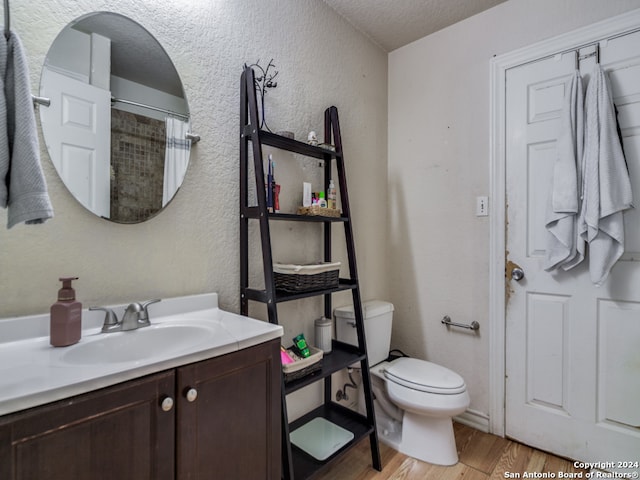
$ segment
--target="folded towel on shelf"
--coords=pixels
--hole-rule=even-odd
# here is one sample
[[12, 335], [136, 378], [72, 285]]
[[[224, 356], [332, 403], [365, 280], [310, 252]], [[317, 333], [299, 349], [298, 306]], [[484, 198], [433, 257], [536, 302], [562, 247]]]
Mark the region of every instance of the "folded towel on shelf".
[[583, 168], [583, 197], [578, 227], [580, 235], [589, 243], [589, 269], [592, 282], [596, 285], [601, 286], [608, 276], [611, 269], [624, 252], [624, 232], [623, 211], [632, 207], [632, 190], [627, 166], [617, 129], [617, 120], [607, 78], [601, 67], [597, 63], [589, 83], [585, 99], [585, 138]]
[[584, 122], [583, 102], [584, 94], [580, 72], [576, 70], [570, 80], [564, 99], [560, 120], [560, 132], [558, 136], [556, 150], [556, 160], [554, 164], [552, 188], [548, 197], [545, 226], [547, 230], [546, 240], [546, 257], [543, 267], [548, 271], [561, 267], [566, 270], [580, 263], [584, 257], [584, 242], [577, 232], [577, 222], [580, 202], [579, 193], [581, 182], [581, 164], [583, 152]]
[[38, 137], [31, 93], [27, 59], [20, 40], [15, 32], [10, 32], [6, 45], [6, 60], [1, 63], [5, 69], [3, 93], [6, 105], [6, 129], [2, 131], [1, 138], [6, 130], [7, 145], [0, 138], [0, 175], [4, 174], [0, 179], [0, 206], [8, 208], [8, 228], [23, 222], [30, 224], [42, 223], [53, 216], [53, 212], [40, 162]]

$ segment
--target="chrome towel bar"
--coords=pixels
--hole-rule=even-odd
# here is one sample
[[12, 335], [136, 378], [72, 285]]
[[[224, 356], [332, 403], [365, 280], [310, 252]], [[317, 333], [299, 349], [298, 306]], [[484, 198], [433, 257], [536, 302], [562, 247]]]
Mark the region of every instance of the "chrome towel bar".
[[[45, 106], [46, 107], [50, 107], [51, 101], [49, 98], [37, 96], [32, 94], [32, 99], [34, 106], [39, 105]], [[192, 144], [198, 143], [201, 139], [201, 136], [188, 132], [185, 136], [187, 140], [191, 140]], [[161, 110], [166, 113], [170, 113], [175, 115], [177, 115], [171, 112], [165, 110]], [[126, 102], [129, 103], [134, 103], [132, 102]], [[140, 103], [136, 105], [141, 105]], [[152, 108], [147, 106], [146, 106], [148, 108]]]
[[186, 139], [191, 140], [192, 144], [198, 143], [201, 139], [202, 138], [198, 135], [189, 132], [185, 134], [186, 138]]
[[479, 330], [480, 326], [478, 322], [476, 321], [472, 321], [471, 324], [464, 324], [452, 322], [451, 318], [447, 315], [445, 315], [441, 321], [441, 323], [447, 325], [447, 327], [452, 326], [464, 328], [476, 331]]

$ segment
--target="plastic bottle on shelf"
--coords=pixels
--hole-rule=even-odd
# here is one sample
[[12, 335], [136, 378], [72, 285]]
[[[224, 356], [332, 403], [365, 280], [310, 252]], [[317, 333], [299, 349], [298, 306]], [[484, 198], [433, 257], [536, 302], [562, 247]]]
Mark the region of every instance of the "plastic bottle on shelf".
[[336, 194], [336, 190], [335, 185], [332, 179], [331, 178], [329, 185], [329, 187], [327, 193], [328, 200], [327, 203], [328, 208], [335, 209], [337, 208]]
[[327, 206], [327, 202], [324, 197], [324, 192], [320, 191], [319, 194], [319, 198], [318, 203], [317, 203], [319, 207], [326, 208]]

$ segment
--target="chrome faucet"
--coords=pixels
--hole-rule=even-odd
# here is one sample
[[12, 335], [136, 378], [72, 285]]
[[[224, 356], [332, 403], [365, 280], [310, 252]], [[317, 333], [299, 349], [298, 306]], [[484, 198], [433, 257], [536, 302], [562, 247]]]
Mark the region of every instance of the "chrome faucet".
[[122, 330], [121, 329], [121, 323], [118, 321], [117, 316], [113, 310], [109, 308], [103, 307], [90, 307], [89, 310], [91, 311], [98, 310], [105, 311], [106, 313], [102, 329], [102, 333], [108, 333]]
[[102, 333], [109, 333], [119, 331], [127, 331], [150, 326], [149, 315], [147, 307], [151, 304], [156, 303], [161, 301], [161, 299], [155, 299], [142, 303], [134, 302], [128, 305], [125, 311], [121, 321], [118, 321], [117, 316], [112, 309], [104, 307], [90, 307], [89, 310], [100, 310], [106, 312], [104, 323], [102, 329]]
[[155, 299], [148, 301], [141, 304], [141, 308], [142, 310], [139, 318], [142, 323], [143, 323], [145, 324], [140, 326], [146, 326], [150, 325], [149, 318], [149, 313], [147, 307], [152, 304], [157, 303], [161, 301], [161, 299]]
[[145, 326], [149, 325], [148, 319], [145, 325], [140, 319], [141, 315], [143, 311], [140, 303], [136, 302], [129, 304], [124, 313], [121, 323], [121, 330], [126, 331], [133, 330]]

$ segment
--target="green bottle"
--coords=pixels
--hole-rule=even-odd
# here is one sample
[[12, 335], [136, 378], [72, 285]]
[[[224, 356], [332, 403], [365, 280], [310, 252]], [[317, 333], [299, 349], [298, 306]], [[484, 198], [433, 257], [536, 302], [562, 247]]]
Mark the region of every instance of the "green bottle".
[[307, 343], [305, 338], [303, 334], [299, 334], [293, 339], [294, 345], [300, 355], [304, 358], [308, 358], [310, 355], [310, 351]]

